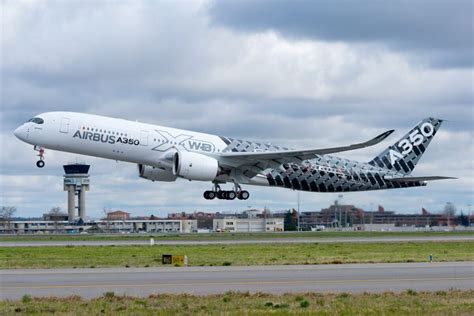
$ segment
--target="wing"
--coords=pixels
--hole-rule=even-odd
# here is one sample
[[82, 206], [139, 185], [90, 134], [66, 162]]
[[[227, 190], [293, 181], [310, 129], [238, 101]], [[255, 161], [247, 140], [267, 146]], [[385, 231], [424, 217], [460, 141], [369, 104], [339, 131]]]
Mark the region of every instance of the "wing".
[[453, 177], [437, 176], [430, 176], [410, 177], [395, 177], [385, 176], [384, 179], [389, 181], [396, 182], [412, 182], [431, 181], [439, 180], [454, 179], [458, 179]]
[[348, 146], [328, 148], [318, 149], [296, 150], [273, 151], [261, 152], [225, 152], [215, 156], [220, 163], [227, 166], [237, 168], [244, 166], [248, 166], [247, 170], [254, 169], [253, 173], [257, 173], [269, 167], [273, 167], [278, 166], [284, 163], [293, 162], [300, 162], [315, 158], [315, 155], [323, 155], [363, 148], [377, 144], [392, 134], [394, 130], [389, 130], [368, 141], [354, 144]]

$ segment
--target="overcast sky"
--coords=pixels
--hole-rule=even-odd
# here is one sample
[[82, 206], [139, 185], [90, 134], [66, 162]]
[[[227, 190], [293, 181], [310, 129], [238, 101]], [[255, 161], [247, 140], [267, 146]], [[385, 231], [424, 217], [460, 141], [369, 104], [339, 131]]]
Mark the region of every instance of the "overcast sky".
[[[104, 207], [129, 211], [134, 215], [165, 215], [170, 211], [226, 211], [268, 207], [273, 211], [297, 206], [297, 193], [286, 189], [250, 187], [251, 197], [248, 201], [206, 201], [201, 193], [212, 186], [208, 183], [181, 181], [170, 183], [151, 182], [137, 177], [137, 167], [131, 164], [51, 151], [46, 151], [46, 167], [38, 170], [33, 147], [16, 139], [11, 131], [37, 113], [59, 110], [86, 112], [253, 140], [266, 141], [297, 148], [343, 145], [368, 139], [388, 129], [396, 129], [396, 133], [381, 144], [367, 149], [345, 153], [340, 156], [367, 161], [394, 142], [425, 116], [434, 116], [447, 120], [414, 171], [414, 175], [442, 175], [460, 177], [456, 180], [435, 182], [421, 188], [343, 194], [343, 201], [369, 210], [382, 203], [388, 211], [420, 212], [422, 206], [436, 213], [449, 201], [466, 211], [474, 196], [473, 130], [473, 6], [472, 1], [247, 1], [88, 1], [16, 1], [1, 1], [1, 121], [0, 128], [1, 146], [0, 205], [15, 205], [20, 216], [39, 216], [55, 205], [67, 210], [66, 192], [62, 191], [62, 163], [77, 162], [91, 163], [91, 189], [87, 196], [88, 216], [99, 217]], [[301, 210], [317, 210], [332, 203], [338, 194], [300, 192]]]

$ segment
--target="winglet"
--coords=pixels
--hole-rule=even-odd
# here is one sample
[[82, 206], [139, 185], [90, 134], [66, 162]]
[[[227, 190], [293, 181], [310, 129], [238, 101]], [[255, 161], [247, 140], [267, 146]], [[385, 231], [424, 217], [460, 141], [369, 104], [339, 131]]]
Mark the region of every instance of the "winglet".
[[382, 141], [392, 134], [395, 130], [392, 129], [385, 132], [366, 142], [367, 146], [371, 146], [376, 144]]

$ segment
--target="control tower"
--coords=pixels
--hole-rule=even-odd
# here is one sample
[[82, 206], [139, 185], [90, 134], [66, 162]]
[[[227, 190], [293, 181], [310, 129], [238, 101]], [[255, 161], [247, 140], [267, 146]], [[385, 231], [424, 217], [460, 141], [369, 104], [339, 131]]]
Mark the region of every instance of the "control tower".
[[77, 205], [79, 219], [85, 220], [86, 215], [85, 198], [85, 192], [89, 190], [89, 176], [88, 172], [91, 165], [81, 164], [70, 164], [63, 166], [65, 172], [64, 179], [64, 191], [68, 191], [68, 221], [71, 223], [75, 221], [76, 214], [76, 194], [78, 197], [78, 207]]

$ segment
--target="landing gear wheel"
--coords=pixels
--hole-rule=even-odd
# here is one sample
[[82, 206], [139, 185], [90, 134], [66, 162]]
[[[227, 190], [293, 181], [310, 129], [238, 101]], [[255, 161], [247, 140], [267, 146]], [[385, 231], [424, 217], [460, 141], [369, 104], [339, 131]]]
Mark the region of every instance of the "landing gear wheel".
[[216, 198], [216, 193], [213, 191], [208, 191], [208, 194], [207, 195], [209, 200], [214, 200], [212, 199]]
[[247, 191], [240, 191], [238, 197], [241, 200], [247, 200], [249, 197], [249, 192]]
[[45, 164], [44, 159], [44, 155], [45, 151], [44, 148], [35, 145], [33, 148], [34, 150], [38, 152], [37, 157], [38, 155], [39, 159], [36, 163], [36, 166], [39, 168], [43, 168]]
[[227, 194], [227, 199], [230, 200], [234, 200], [237, 196], [237, 194], [233, 191], [228, 191]]
[[205, 191], [203, 194], [204, 198], [207, 200], [211, 200], [215, 198], [216, 197], [216, 193], [213, 191]]
[[227, 199], [227, 193], [229, 192], [225, 191], [221, 191], [217, 192], [217, 198], [220, 199]]
[[234, 183], [234, 190], [228, 191], [221, 190], [220, 185], [219, 187], [218, 183], [214, 183], [214, 187], [213, 190], [206, 191], [203, 193], [203, 197], [207, 200], [212, 200], [216, 198], [218, 199], [227, 200], [233, 200], [237, 198], [241, 200], [247, 200], [249, 197], [249, 192], [247, 191], [241, 190], [241, 188], [239, 184], [235, 182]]

